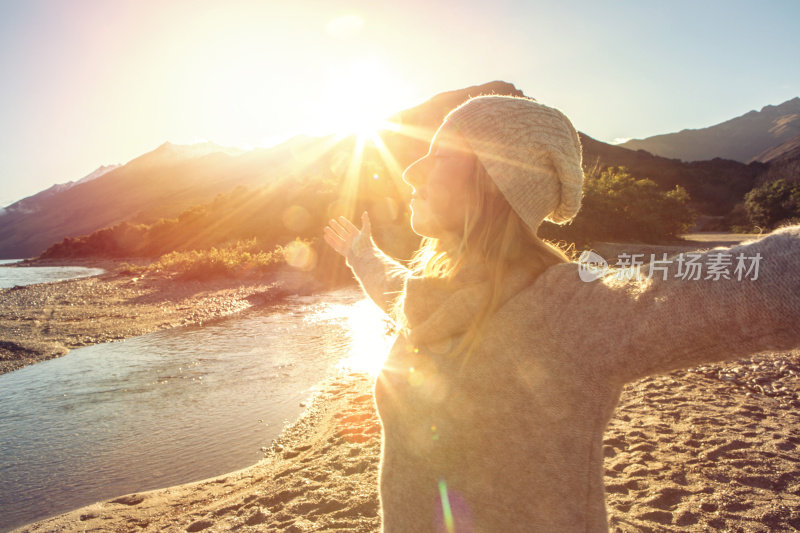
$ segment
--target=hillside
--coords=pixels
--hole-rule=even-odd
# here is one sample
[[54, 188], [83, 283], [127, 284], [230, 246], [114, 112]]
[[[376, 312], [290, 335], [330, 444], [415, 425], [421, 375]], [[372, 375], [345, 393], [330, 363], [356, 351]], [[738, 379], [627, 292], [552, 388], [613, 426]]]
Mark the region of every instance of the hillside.
[[[227, 193], [240, 186], [255, 190], [288, 177], [303, 179], [312, 176], [325, 180], [334, 175], [345, 176], [353, 159], [354, 138], [339, 139], [299, 136], [272, 148], [244, 152], [207, 143], [185, 147], [168, 143], [88, 183], [82, 183], [65, 190], [54, 190], [22, 200], [4, 210], [0, 230], [0, 258], [32, 257], [41, 253], [51, 245], [69, 237], [79, 237], [122, 222], [152, 224], [163, 218], [174, 218], [192, 207], [209, 203], [219, 194]], [[523, 94], [510, 84], [496, 82], [436, 96], [418, 108], [398, 113], [394, 119], [401, 123], [417, 124], [425, 141], [384, 132], [384, 139], [400, 168], [382, 172], [397, 184], [400, 180], [400, 170], [427, 150], [427, 143], [446, 111], [473, 95], [494, 92], [501, 94]], [[371, 175], [367, 170], [381, 164], [377, 152], [373, 150], [364, 157], [364, 176]]]
[[228, 192], [239, 185], [253, 186], [265, 183], [295, 167], [292, 154], [307, 140], [297, 139], [274, 148], [244, 153], [210, 144], [183, 146], [167, 143], [93, 180], [62, 189], [51, 189], [8, 206], [0, 215], [0, 258], [32, 257], [39, 254], [50, 245], [67, 237], [79, 236], [127, 220], [138, 223], [152, 223], [163, 217], [174, 217], [194, 205], [210, 201], [216, 194]]
[[[32, 257], [69, 236], [69, 244], [58, 248], [60, 255], [124, 253], [130, 249], [97, 238], [91, 246], [77, 238], [127, 221], [134, 228], [141, 224], [159, 227], [159, 236], [142, 243], [135, 252], [149, 256], [192, 245], [211, 246], [230, 240], [255, 237], [279, 245], [294, 237], [315, 238], [327, 217], [342, 213], [351, 216], [366, 208], [375, 214], [377, 234], [402, 256], [416, 243], [407, 226], [407, 186], [401, 182], [402, 169], [426, 152], [428, 143], [446, 112], [472, 96], [489, 93], [523, 95], [514, 85], [500, 81], [442, 93], [413, 108], [399, 112], [391, 119], [401, 126], [401, 131], [383, 131], [378, 148], [367, 142], [361, 155], [355, 153], [356, 138], [325, 138], [297, 137], [273, 148], [242, 152], [212, 145], [177, 146], [168, 143], [96, 179], [41, 198], [22, 200], [30, 207], [24, 210], [6, 209], [0, 228], [0, 258]], [[729, 213], [771, 166], [766, 163], [745, 164], [723, 159], [687, 163], [604, 143], [581, 133], [585, 169], [626, 166], [634, 177], [651, 179], [666, 191], [681, 185], [691, 194], [692, 206], [701, 213], [719, 216]], [[158, 220], [197, 217], [196, 223], [179, 226]], [[135, 239], [142, 229], [127, 229], [125, 240]], [[294, 220], [298, 216], [306, 222], [301, 228], [282, 219]], [[242, 186], [247, 193], [231, 193]], [[199, 234], [200, 228], [214, 228]]]
[[728, 214], [744, 195], [758, 183], [760, 178], [768, 169], [769, 165], [757, 162], [745, 164], [736, 161], [717, 158], [706, 161], [685, 162], [653, 155], [643, 150], [635, 151], [601, 142], [581, 134], [585, 167], [626, 166], [633, 175], [644, 178], [650, 178], [665, 189], [671, 189], [677, 185], [684, 186], [691, 196], [693, 206], [699, 213], [715, 216], [722, 216]]
[[644, 150], [656, 155], [688, 161], [710, 160], [716, 158], [730, 159], [744, 163], [754, 161], [767, 162], [763, 154], [800, 134], [800, 96], [777, 105], [767, 105], [759, 111], [751, 111], [743, 115], [709, 127], [697, 129], [686, 129], [679, 132], [653, 136], [643, 139], [635, 139], [618, 145], [633, 150]]

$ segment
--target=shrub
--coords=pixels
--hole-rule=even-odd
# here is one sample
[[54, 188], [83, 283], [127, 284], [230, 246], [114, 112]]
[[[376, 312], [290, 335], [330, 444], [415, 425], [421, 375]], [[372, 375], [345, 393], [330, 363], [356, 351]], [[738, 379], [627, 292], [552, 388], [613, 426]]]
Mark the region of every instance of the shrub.
[[260, 248], [255, 238], [245, 241], [241, 241], [219, 248], [213, 247], [206, 250], [174, 251], [164, 255], [148, 267], [148, 271], [153, 272], [163, 271], [177, 274], [178, 279], [191, 280], [205, 280], [222, 277], [233, 278], [241, 278], [257, 276], [270, 272], [283, 260], [283, 253], [282, 248], [278, 247], [268, 253]]
[[766, 183], [749, 191], [745, 196], [745, 208], [751, 223], [764, 230], [770, 230], [774, 229], [783, 222], [800, 216], [800, 181], [791, 183], [783, 179], [779, 179]]
[[571, 240], [580, 246], [596, 241], [634, 241], [655, 243], [677, 238], [679, 234], [688, 231], [694, 221], [695, 213], [689, 206], [689, 194], [683, 187], [677, 186], [669, 191], [661, 191], [653, 180], [638, 179], [628, 173], [625, 167], [609, 167], [601, 171], [586, 172], [581, 210], [570, 225], [559, 228], [549, 224], [542, 227], [540, 237]]

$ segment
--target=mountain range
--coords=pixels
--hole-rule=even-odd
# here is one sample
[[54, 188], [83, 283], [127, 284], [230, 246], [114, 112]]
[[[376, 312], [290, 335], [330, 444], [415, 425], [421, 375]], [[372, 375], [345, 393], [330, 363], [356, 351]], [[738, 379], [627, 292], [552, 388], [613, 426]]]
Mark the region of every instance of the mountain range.
[[10, 213], [31, 213], [36, 211], [41, 203], [47, 198], [67, 190], [77, 185], [91, 181], [121, 166], [116, 163], [111, 165], [102, 165], [92, 172], [80, 179], [52, 185], [52, 186], [34, 195], [25, 198], [5, 208], [0, 208], [3, 211], [7, 210]]
[[742, 115], [709, 127], [698, 129], [685, 129], [679, 132], [653, 136], [644, 139], [627, 141], [619, 146], [633, 150], [644, 150], [658, 156], [680, 159], [684, 161], [695, 161], [722, 158], [746, 163], [753, 162], [769, 162], [798, 156], [800, 152], [800, 96], [777, 105], [767, 105], [759, 111], [750, 111]]
[[[281, 213], [299, 202], [297, 190], [331, 190], [332, 199], [346, 179], [356, 179], [357, 195], [389, 205], [387, 217], [397, 218], [405, 209], [403, 200], [408, 193], [400, 178], [401, 170], [426, 152], [429, 140], [447, 112], [470, 97], [482, 94], [524, 95], [511, 83], [497, 81], [439, 94], [416, 107], [398, 112], [390, 120], [413, 132], [410, 136], [394, 131], [383, 131], [379, 137], [391, 157], [388, 162], [376, 146], [366, 145], [359, 168], [355, 168], [356, 137], [318, 137], [298, 136], [271, 148], [244, 151], [208, 143], [186, 146], [167, 143], [121, 166], [101, 168], [85, 178], [69, 184], [55, 186], [0, 210], [0, 258], [33, 257], [65, 238], [78, 237], [118, 223], [153, 224], [162, 219], [175, 218], [198, 206], [209, 205], [221, 197], [230, 202], [230, 192], [238, 189], [252, 191], [235, 197], [252, 208], [254, 197], [263, 197], [267, 208], [276, 212], [263, 217], [263, 224], [280, 224]], [[778, 106], [769, 106], [708, 129], [708, 138], [717, 138], [715, 152], [699, 162], [658, 155], [641, 148], [631, 149], [628, 144], [616, 146], [599, 141], [580, 132], [586, 169], [625, 166], [636, 177], [653, 179], [664, 191], [682, 185], [692, 197], [692, 206], [702, 214], [726, 216], [750, 189], [767, 179], [793, 171], [800, 162], [800, 141], [794, 133], [799, 124], [791, 116], [796, 106], [800, 112], [799, 97]], [[720, 154], [728, 154], [756, 131], [763, 132], [752, 156], [722, 159]], [[260, 210], [250, 210], [250, 220], [261, 220]], [[319, 228], [308, 228], [308, 235], [319, 233]], [[312, 212], [325, 206], [307, 206]], [[686, 131], [674, 134], [678, 140]]]

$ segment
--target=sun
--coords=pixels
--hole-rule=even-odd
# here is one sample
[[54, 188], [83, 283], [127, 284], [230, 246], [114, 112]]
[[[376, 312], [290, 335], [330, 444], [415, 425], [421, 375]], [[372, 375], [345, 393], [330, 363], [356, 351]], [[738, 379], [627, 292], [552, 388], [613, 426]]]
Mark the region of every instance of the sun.
[[407, 106], [409, 89], [397, 79], [381, 61], [373, 58], [356, 60], [330, 68], [326, 82], [322, 87], [321, 97], [326, 103], [319, 119], [318, 129], [341, 136], [356, 135], [363, 139], [374, 138], [378, 131], [393, 128], [386, 118]]
[[341, 126], [340, 133], [349, 134], [355, 134], [360, 138], [369, 139], [373, 139], [378, 132], [388, 128], [388, 121], [384, 118], [371, 114], [366, 107], [363, 112], [358, 111], [354, 111], [345, 123]]

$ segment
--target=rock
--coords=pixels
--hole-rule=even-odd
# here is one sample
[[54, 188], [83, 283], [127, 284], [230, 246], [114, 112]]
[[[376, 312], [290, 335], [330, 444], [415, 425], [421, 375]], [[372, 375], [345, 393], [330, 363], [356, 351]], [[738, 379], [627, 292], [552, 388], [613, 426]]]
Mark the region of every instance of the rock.
[[214, 525], [214, 522], [210, 519], [205, 518], [196, 521], [192, 523], [187, 527], [185, 531], [190, 532], [194, 532], [201, 531], [210, 527]]
[[126, 505], [131, 506], [137, 505], [144, 501], [145, 497], [137, 494], [130, 494], [114, 499], [109, 503], [114, 503]]

